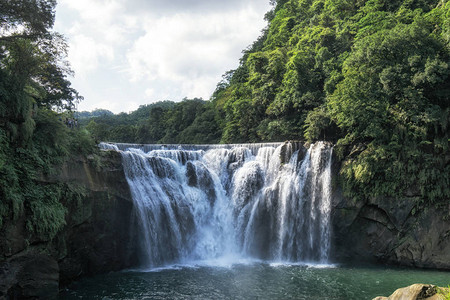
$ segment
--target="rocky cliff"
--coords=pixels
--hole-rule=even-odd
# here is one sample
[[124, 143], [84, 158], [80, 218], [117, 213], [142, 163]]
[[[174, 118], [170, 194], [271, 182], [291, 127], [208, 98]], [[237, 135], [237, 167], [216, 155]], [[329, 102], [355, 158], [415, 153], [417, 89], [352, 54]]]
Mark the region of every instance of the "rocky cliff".
[[[374, 198], [361, 202], [355, 202], [344, 197], [339, 187], [335, 186], [334, 191], [332, 215], [333, 233], [332, 248], [333, 260], [343, 262], [362, 262], [381, 263], [413, 267], [450, 270], [450, 220], [447, 215], [450, 210], [450, 203], [445, 207], [434, 207], [420, 208], [420, 198], [412, 192], [400, 198]], [[335, 179], [340, 166], [335, 166]]]
[[[4, 225], [0, 232], [0, 299], [44, 297], [56, 295], [61, 286], [83, 276], [123, 269], [136, 264], [136, 255], [130, 240], [137, 240], [131, 234], [130, 226], [133, 211], [130, 191], [124, 175], [120, 154], [114, 151], [102, 151], [100, 156], [74, 159], [63, 166], [59, 175], [52, 178], [42, 177], [42, 184], [56, 181], [79, 185], [85, 190], [79, 203], [69, 202], [64, 204], [68, 209], [65, 228], [52, 240], [33, 237], [27, 232], [25, 216]], [[334, 186], [332, 217], [332, 260], [338, 262], [352, 261], [371, 262], [450, 270], [450, 220], [445, 219], [443, 211], [448, 211], [450, 207], [443, 210], [434, 207], [419, 209], [417, 195], [411, 194], [399, 199], [375, 198], [356, 203], [342, 196], [337, 180], [333, 180]], [[339, 167], [336, 162], [335, 177]]]
[[64, 204], [68, 210], [66, 217], [66, 226], [56, 237], [51, 240], [36, 237], [28, 233], [24, 216], [15, 221], [7, 223], [1, 230], [0, 248], [2, 256], [0, 258], [0, 299], [9, 298], [13, 299], [17, 298], [50, 297], [57, 294], [60, 286], [71, 281], [83, 276], [122, 269], [133, 265], [134, 259], [133, 252], [129, 245], [130, 233], [130, 219], [132, 212], [132, 204], [129, 189], [123, 173], [120, 154], [112, 151], [105, 151], [99, 156], [75, 159], [63, 165], [59, 176], [41, 178], [42, 184], [57, 181], [77, 185], [83, 189], [83, 196], [78, 203], [69, 202]]

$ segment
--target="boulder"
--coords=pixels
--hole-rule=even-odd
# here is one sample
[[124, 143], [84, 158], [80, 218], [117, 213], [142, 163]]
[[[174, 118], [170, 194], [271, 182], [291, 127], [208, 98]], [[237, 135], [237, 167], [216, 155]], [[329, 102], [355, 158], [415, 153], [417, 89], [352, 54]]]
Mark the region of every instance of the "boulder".
[[441, 295], [437, 293], [439, 288], [433, 285], [427, 284], [415, 284], [410, 286], [398, 289], [389, 297], [377, 297], [372, 300], [442, 300], [445, 298]]

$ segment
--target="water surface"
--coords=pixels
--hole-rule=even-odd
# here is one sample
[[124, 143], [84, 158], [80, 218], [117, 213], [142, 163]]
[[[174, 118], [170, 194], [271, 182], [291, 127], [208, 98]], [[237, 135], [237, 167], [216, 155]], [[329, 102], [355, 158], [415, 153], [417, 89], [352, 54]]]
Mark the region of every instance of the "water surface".
[[61, 299], [210, 299], [330, 299], [355, 300], [370, 299], [380, 295], [388, 296], [398, 288], [416, 283], [430, 283], [446, 287], [450, 282], [450, 272], [429, 271], [393, 268], [356, 267], [348, 267], [328, 265], [292, 265], [280, 264], [252, 263], [217, 266], [173, 266], [168, 268], [145, 271], [131, 271], [114, 273], [85, 279], [72, 285], [66, 290], [61, 293]]

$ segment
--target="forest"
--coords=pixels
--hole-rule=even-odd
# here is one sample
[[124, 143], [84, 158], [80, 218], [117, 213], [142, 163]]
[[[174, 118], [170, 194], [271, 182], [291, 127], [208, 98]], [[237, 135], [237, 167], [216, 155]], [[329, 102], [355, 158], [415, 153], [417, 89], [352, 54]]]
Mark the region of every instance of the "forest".
[[[225, 73], [209, 100], [185, 99], [180, 102], [164, 101], [143, 106], [133, 112], [115, 115], [105, 110], [90, 113], [74, 111], [75, 104], [83, 99], [67, 79], [73, 74], [66, 60], [67, 44], [63, 36], [52, 31], [56, 0], [4, 1], [0, 4], [0, 186], [0, 228], [5, 220], [14, 220], [26, 214], [28, 231], [51, 239], [65, 223], [66, 203], [77, 199], [84, 193], [79, 187], [49, 182], [44, 187], [38, 179], [57, 172], [58, 166], [73, 156], [97, 153], [96, 141], [140, 143], [231, 143], [298, 140], [309, 142], [324, 140], [335, 143], [334, 151], [340, 162], [339, 182], [347, 196], [356, 200], [380, 196], [417, 195], [417, 209], [432, 205], [447, 205], [450, 197], [450, 169], [449, 134], [450, 108], [450, 2], [443, 0], [273, 0], [273, 9], [266, 14], [267, 26], [257, 40], [244, 51], [238, 68]], [[78, 118], [78, 130], [70, 130], [62, 121], [65, 117]]]
[[25, 216], [27, 230], [30, 236], [37, 236], [44, 240], [51, 240], [64, 225], [67, 210], [64, 204], [79, 199], [83, 192], [79, 187], [53, 181], [42, 184], [42, 178], [57, 173], [62, 163], [74, 155], [93, 153], [97, 151], [93, 140], [86, 130], [72, 131], [61, 121], [64, 115], [68, 116], [75, 106], [82, 98], [72, 86], [68, 78], [72, 72], [66, 60], [67, 52], [67, 44], [63, 36], [51, 30], [54, 23], [56, 0], [40, 0], [38, 1], [2, 1], [0, 6], [0, 110], [0, 229], [8, 220], [13, 222]]
[[273, 2], [274, 8], [265, 15], [268, 26], [254, 43], [244, 51], [238, 69], [226, 72], [209, 101], [184, 99], [181, 103], [163, 102], [144, 106], [129, 114], [92, 118], [86, 128], [99, 140], [138, 143], [230, 143], [299, 140], [309, 141], [326, 140], [336, 143], [335, 151], [342, 162], [340, 181], [347, 195], [356, 199], [379, 196], [420, 195], [420, 200], [427, 203], [442, 202], [450, 196], [449, 138], [450, 102], [450, 5], [449, 1], [421, 0], [391, 1], [381, 0], [282, 0]]

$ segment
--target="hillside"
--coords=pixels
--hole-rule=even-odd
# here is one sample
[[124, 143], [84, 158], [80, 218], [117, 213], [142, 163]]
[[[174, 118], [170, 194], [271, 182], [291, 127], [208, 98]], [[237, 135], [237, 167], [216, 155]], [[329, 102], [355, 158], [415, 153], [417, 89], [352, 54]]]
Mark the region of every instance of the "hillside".
[[355, 199], [382, 196], [394, 196], [407, 193], [419, 196], [425, 203], [444, 202], [450, 197], [449, 143], [448, 128], [450, 116], [450, 5], [449, 1], [411, 0], [406, 1], [360, 0], [281, 0], [273, 2], [274, 8], [266, 14], [268, 25], [261, 35], [244, 53], [238, 68], [224, 74], [209, 102], [193, 99], [177, 103], [163, 102], [142, 107], [134, 113], [93, 119], [87, 128], [99, 139], [120, 142], [152, 143], [222, 143], [281, 141], [290, 139], [311, 141], [326, 140], [336, 143], [335, 151], [341, 162], [341, 183], [347, 195]]

